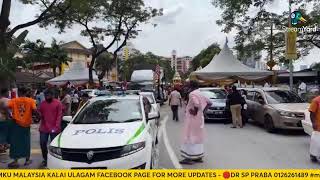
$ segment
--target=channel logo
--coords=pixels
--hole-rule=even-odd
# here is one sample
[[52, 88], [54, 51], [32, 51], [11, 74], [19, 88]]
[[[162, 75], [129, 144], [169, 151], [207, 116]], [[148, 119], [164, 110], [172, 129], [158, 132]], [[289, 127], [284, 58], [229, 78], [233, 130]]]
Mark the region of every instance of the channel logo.
[[291, 24], [294, 26], [305, 23], [308, 21], [303, 17], [301, 12], [299, 11], [295, 11], [291, 13]]

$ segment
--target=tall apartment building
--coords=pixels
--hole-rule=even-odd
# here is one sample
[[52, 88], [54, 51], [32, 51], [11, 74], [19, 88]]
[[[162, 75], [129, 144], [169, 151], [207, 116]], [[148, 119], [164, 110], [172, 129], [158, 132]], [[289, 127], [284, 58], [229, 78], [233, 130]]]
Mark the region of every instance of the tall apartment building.
[[177, 72], [184, 74], [184, 73], [189, 72], [187, 71], [191, 68], [192, 58], [193, 57], [187, 56], [181, 57], [177, 57], [177, 52], [178, 51], [174, 50], [172, 52], [171, 63], [172, 70], [173, 69]]
[[118, 53], [118, 57], [120, 60], [124, 60], [124, 61], [128, 60], [131, 56], [136, 55], [138, 55], [140, 53], [139, 50], [135, 49], [134, 45], [132, 44], [134, 43], [128, 42], [127, 45], [122, 48]]

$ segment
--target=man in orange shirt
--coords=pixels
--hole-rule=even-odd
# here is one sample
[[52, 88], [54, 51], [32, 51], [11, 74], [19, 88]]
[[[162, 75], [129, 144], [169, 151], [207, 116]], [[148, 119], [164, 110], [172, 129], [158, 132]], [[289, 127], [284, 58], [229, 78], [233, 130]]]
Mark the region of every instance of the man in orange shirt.
[[12, 111], [12, 119], [10, 129], [10, 135], [9, 139], [10, 145], [10, 156], [14, 161], [8, 164], [8, 168], [19, 168], [18, 159], [25, 158], [26, 160], [24, 165], [26, 166], [31, 164], [32, 162], [30, 159], [30, 153], [31, 149], [30, 144], [30, 127], [32, 123], [32, 114], [36, 109], [36, 103], [33, 99], [26, 97], [28, 89], [24, 88], [19, 88], [19, 97], [13, 99], [8, 102], [8, 106]]
[[[320, 132], [320, 96], [314, 98], [311, 103], [309, 108], [310, 114], [310, 118], [312, 123], [313, 129], [314, 131], [319, 132]], [[320, 154], [313, 154], [311, 151], [310, 154], [311, 161], [316, 162], [319, 160], [317, 159], [320, 155]], [[311, 144], [311, 146], [316, 145], [313, 147], [317, 147], [317, 145], [316, 144]], [[310, 143], [316, 143], [314, 142], [310, 141], [312, 142]], [[310, 148], [310, 150], [312, 149], [314, 148]], [[319, 144], [318, 146], [320, 146]]]

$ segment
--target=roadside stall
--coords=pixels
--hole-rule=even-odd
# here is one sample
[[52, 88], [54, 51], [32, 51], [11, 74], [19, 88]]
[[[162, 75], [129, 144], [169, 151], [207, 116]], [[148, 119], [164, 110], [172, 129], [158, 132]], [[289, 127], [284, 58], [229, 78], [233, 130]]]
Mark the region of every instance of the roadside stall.
[[191, 79], [203, 80], [211, 84], [216, 83], [221, 85], [226, 84], [231, 84], [237, 81], [244, 82], [251, 82], [264, 80], [273, 75], [273, 72], [252, 68], [245, 65], [241, 62], [237, 60], [233, 53], [228, 46], [226, 42], [224, 47], [219, 54], [215, 56], [209, 64], [205, 67], [196, 71], [191, 74]]

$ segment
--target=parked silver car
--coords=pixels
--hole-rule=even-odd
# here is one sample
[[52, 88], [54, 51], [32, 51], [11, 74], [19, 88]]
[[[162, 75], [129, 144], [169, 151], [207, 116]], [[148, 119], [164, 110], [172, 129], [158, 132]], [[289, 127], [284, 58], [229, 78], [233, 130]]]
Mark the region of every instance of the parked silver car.
[[215, 121], [226, 122], [230, 117], [230, 113], [227, 111], [226, 106], [226, 97], [227, 97], [226, 93], [223, 89], [219, 88], [200, 88], [201, 93], [208, 98], [209, 98], [212, 103], [212, 105], [205, 113], [205, 120], [208, 121]]
[[292, 129], [303, 130], [301, 120], [303, 120], [305, 115], [304, 114], [308, 107], [308, 103], [304, 102], [298, 95], [288, 90], [277, 88], [249, 88], [245, 89], [248, 93], [247, 98], [248, 110], [248, 114], [251, 119], [255, 121], [264, 125], [265, 129], [269, 132], [274, 132], [275, 129]]

